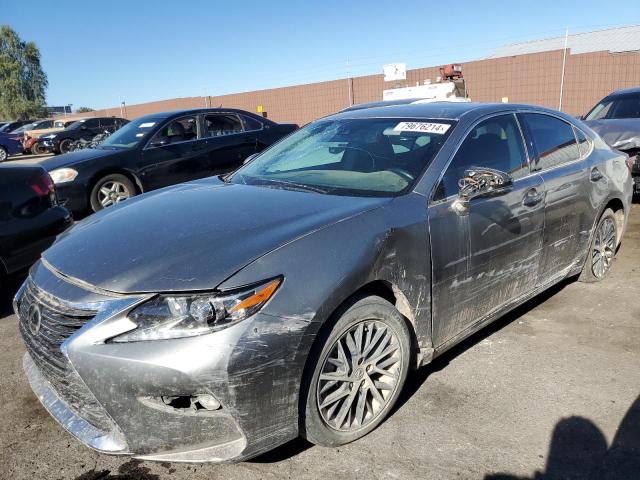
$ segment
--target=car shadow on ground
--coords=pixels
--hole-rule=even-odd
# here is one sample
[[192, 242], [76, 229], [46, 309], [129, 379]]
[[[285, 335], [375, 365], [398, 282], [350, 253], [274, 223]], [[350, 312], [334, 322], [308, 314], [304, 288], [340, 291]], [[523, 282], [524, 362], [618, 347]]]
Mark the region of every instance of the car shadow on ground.
[[431, 374], [438, 372], [445, 368], [451, 360], [508, 325], [558, 293], [576, 279], [567, 279], [546, 290], [488, 325], [436, 358], [429, 364], [409, 374], [402, 392], [390, 414], [391, 418], [421, 387]]
[[611, 445], [608, 448], [606, 438], [596, 425], [588, 419], [580, 417], [571, 417], [563, 419], [556, 424], [549, 449], [545, 471], [541, 472], [536, 471], [532, 477], [525, 477], [503, 473], [487, 474], [484, 480], [540, 480], [573, 479], [596, 480], [627, 480], [640, 478], [640, 395], [627, 412], [617, 430]]

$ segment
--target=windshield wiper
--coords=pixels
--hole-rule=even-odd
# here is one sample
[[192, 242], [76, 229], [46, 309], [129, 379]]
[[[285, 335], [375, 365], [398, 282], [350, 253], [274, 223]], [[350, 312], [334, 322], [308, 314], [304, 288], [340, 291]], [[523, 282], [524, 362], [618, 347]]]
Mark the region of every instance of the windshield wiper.
[[300, 191], [308, 191], [316, 193], [327, 194], [333, 189], [319, 187], [306, 184], [302, 184], [290, 181], [278, 179], [263, 179], [264, 181], [283, 186], [288, 187], [288, 189]]

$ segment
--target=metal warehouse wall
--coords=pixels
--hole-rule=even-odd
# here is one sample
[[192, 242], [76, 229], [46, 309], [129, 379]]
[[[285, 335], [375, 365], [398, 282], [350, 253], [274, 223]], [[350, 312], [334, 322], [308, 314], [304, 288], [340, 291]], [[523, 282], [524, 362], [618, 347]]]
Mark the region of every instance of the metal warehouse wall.
[[[333, 113], [347, 106], [349, 101], [348, 79], [331, 81], [219, 96], [181, 98], [126, 106], [126, 117], [133, 118], [155, 112], [186, 108], [213, 106], [233, 107], [255, 112], [258, 105], [262, 105], [270, 119], [281, 122], [294, 122], [302, 125], [320, 117]], [[475, 61], [462, 64], [469, 97], [474, 101], [489, 102], [499, 102], [506, 96], [511, 103], [531, 103], [558, 109], [563, 50]], [[640, 52], [612, 54], [607, 52], [597, 52], [576, 55], [568, 54], [566, 64], [563, 103], [563, 111], [573, 115], [584, 114], [600, 99], [612, 91], [633, 86], [640, 86]], [[382, 74], [352, 78], [354, 103], [382, 100], [382, 89], [396, 87], [396, 82], [384, 82]], [[402, 82], [400, 86], [410, 86], [427, 79], [434, 81], [439, 72], [439, 67], [413, 69], [407, 72], [407, 80]], [[96, 116], [120, 116], [120, 107], [92, 112]]]

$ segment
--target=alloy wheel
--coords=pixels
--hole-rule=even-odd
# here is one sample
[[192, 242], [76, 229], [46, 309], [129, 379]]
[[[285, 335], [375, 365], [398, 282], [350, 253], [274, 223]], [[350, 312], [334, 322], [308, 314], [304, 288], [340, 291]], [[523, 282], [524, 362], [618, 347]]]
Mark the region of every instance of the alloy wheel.
[[616, 228], [613, 218], [605, 218], [598, 227], [594, 243], [592, 255], [592, 272], [595, 277], [601, 278], [607, 273], [611, 266], [615, 251], [616, 241]]
[[0, 147], [0, 162], [4, 161], [8, 158], [8, 154], [6, 150], [4, 148]]
[[352, 432], [367, 426], [380, 415], [393, 397], [397, 388], [403, 361], [400, 344], [397, 334], [385, 323], [375, 320], [366, 320], [353, 326], [336, 341], [325, 360], [321, 370], [317, 386], [317, 399], [319, 412], [324, 422], [331, 428], [341, 431]]
[[103, 208], [111, 206], [129, 198], [131, 195], [125, 184], [115, 181], [108, 181], [103, 184], [98, 191], [98, 199]]

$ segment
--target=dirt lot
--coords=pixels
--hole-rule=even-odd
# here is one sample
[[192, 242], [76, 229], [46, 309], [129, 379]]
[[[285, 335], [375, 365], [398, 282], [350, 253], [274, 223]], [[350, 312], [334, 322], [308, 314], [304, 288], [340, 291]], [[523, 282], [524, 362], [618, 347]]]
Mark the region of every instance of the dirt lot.
[[145, 462], [97, 454], [78, 443], [51, 419], [29, 389], [20, 367], [24, 348], [19, 337], [16, 317], [11, 314], [9, 293], [0, 300], [0, 399], [3, 409], [0, 419], [0, 477], [10, 479], [150, 479], [354, 478], [476, 478], [499, 479], [605, 478], [626, 479], [640, 478], [640, 205], [636, 205], [622, 246], [609, 279], [600, 284], [564, 283], [524, 306], [411, 376], [396, 412], [378, 429], [364, 439], [338, 449], [319, 448], [297, 440], [253, 461], [235, 465], [189, 465]]

